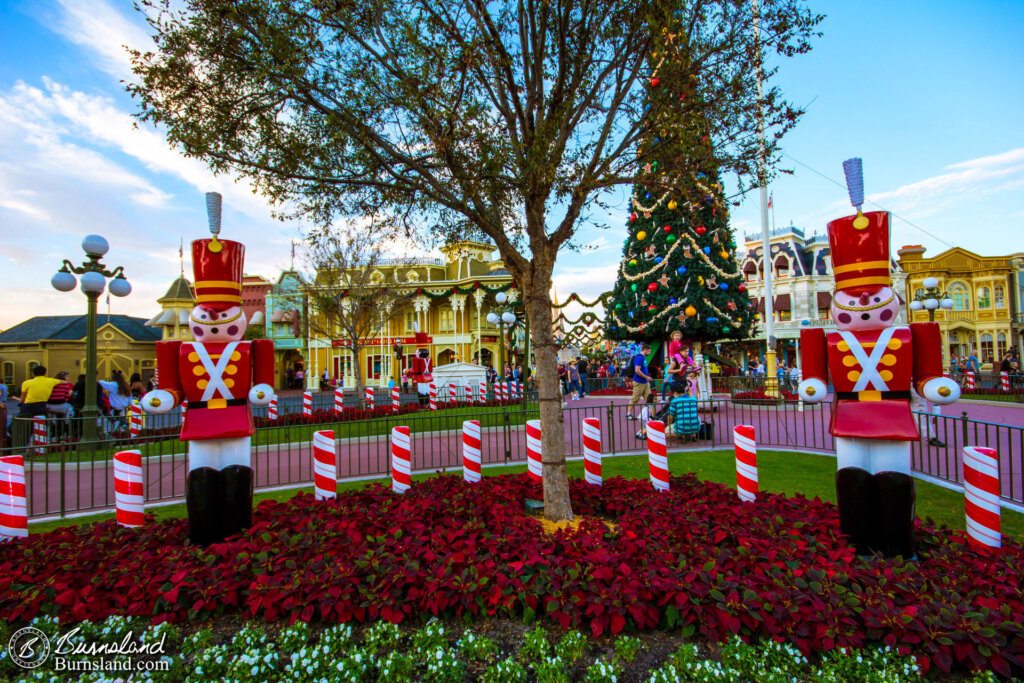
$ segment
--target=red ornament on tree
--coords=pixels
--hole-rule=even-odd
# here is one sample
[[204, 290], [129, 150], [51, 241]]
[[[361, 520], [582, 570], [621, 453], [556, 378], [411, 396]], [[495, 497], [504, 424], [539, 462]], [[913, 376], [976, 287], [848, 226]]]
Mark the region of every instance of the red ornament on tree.
[[741, 282], [737, 287], [738, 291], [743, 292], [745, 292], [747, 288], [745, 284]]
[[653, 77], [650, 82], [652, 87], [656, 87], [660, 84], [660, 79], [656, 77]]
[[695, 231], [698, 235], [703, 235], [705, 234], [707, 230], [705, 226], [701, 225], [696, 228]]
[[657, 282], [652, 282], [648, 284], [648, 291], [653, 292], [657, 290], [658, 286]]
[[637, 220], [637, 215], [634, 211], [634, 213], [631, 213], [630, 220], [633, 221]]
[[671, 227], [670, 225], [666, 225], [663, 227], [663, 231], [666, 233], [672, 232], [671, 231]]

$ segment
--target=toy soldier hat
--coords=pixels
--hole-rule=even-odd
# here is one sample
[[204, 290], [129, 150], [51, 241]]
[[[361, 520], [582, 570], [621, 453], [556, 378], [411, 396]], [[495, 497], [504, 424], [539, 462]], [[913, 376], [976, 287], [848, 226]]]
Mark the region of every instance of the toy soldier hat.
[[844, 290], [853, 293], [870, 293], [884, 286], [891, 286], [890, 254], [889, 245], [890, 214], [886, 212], [861, 212], [864, 201], [864, 191], [862, 159], [852, 158], [842, 162], [851, 204], [857, 209], [857, 214], [830, 222], [827, 227], [836, 290]]
[[417, 332], [415, 335], [415, 340], [417, 348], [424, 349], [429, 347], [429, 334], [421, 332]]
[[[241, 306], [242, 300], [241, 294], [245, 246], [239, 242], [214, 239], [198, 239], [192, 242], [192, 254], [196, 296], [196, 303], [212, 310], [222, 310], [235, 306]], [[216, 251], [210, 247], [215, 243], [220, 247]]]

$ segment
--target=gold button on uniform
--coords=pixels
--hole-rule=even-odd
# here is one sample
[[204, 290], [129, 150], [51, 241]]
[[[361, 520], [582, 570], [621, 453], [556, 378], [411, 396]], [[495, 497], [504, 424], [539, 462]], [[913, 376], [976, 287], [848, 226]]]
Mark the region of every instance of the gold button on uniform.
[[188, 358], [189, 361], [195, 363], [195, 362], [199, 362], [199, 356], [196, 352], [192, 351], [194, 352], [189, 353]]
[[238, 371], [238, 366], [234, 365], [229, 365], [225, 370], [225, 372], [229, 375], [235, 375]]
[[205, 374], [205, 369], [201, 366], [194, 366], [193, 369], [193, 374], [197, 376], [201, 376]]
[[842, 352], [848, 352], [850, 349], [849, 344], [844, 340], [837, 342], [837, 349]]
[[197, 382], [197, 387], [202, 390], [204, 390], [208, 385], [208, 380], [202, 379]]
[[893, 338], [888, 341], [887, 348], [892, 350], [896, 350], [902, 347], [902, 342], [897, 338]]
[[230, 389], [231, 388], [235, 385], [235, 381], [229, 378], [224, 380], [224, 384]]
[[240, 360], [241, 359], [241, 355], [239, 351], [234, 351], [230, 357], [230, 360], [236, 362]]
[[844, 356], [842, 360], [844, 365], [848, 367], [852, 367], [858, 363], [855, 357], [851, 355], [846, 355], [848, 356]]
[[899, 361], [895, 355], [886, 353], [882, 356], [881, 361], [885, 366], [892, 366], [894, 365]]
[[879, 374], [883, 381], [887, 382], [891, 381], [893, 377], [893, 373], [889, 370], [881, 370]]
[[856, 382], [860, 377], [862, 373], [856, 370], [851, 370], [847, 375], [848, 381]]

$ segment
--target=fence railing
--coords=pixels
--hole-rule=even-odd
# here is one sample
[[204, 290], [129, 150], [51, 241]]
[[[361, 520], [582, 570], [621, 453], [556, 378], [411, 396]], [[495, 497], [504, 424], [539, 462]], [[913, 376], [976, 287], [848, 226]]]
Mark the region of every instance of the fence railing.
[[[384, 411], [372, 419], [339, 419], [326, 412], [334, 403], [321, 402], [323, 424], [312, 424], [303, 418], [283, 419], [276, 423], [260, 419], [251, 443], [257, 490], [302, 486], [313, 482], [311, 435], [319, 429], [334, 430], [339, 479], [386, 477], [390, 471], [389, 433], [395, 425], [409, 426], [412, 437], [412, 466], [415, 471], [436, 471], [461, 466], [461, 425], [464, 420], [480, 420], [483, 464], [522, 463], [526, 458], [525, 420], [539, 418], [535, 402], [506, 405], [454, 405], [436, 412], [427, 410], [391, 415]], [[176, 423], [161, 430], [149, 430], [140, 438], [129, 439], [125, 433], [91, 442], [56, 442], [34, 446], [27, 441], [0, 451], [0, 455], [25, 454], [29, 517], [55, 516], [109, 508], [114, 504], [112, 457], [118, 450], [137, 449], [142, 452], [146, 500], [171, 501], [184, 499], [188, 445], [178, 440]], [[754, 425], [758, 447], [816, 451], [824, 454], [834, 452], [835, 444], [828, 428], [833, 404], [801, 405], [713, 400], [699, 403], [702, 419], [708, 426], [702, 440], [673, 439], [669, 447], [732, 448], [735, 425]], [[954, 483], [962, 483], [962, 450], [965, 445], [984, 445], [999, 451], [1003, 498], [1024, 504], [1024, 428], [949, 416], [918, 414], [922, 437], [911, 445], [913, 470]], [[622, 402], [597, 403], [571, 404], [564, 411], [564, 436], [567, 456], [582, 456], [582, 419], [593, 416], [601, 421], [602, 452], [609, 454], [644, 452], [647, 442], [639, 438], [640, 424], [626, 418], [630, 407]]]

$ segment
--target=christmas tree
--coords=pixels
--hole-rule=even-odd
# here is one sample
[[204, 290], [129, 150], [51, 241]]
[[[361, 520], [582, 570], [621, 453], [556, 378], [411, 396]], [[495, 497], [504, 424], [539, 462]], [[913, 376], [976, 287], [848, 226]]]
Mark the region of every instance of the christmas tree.
[[701, 115], [697, 79], [686, 59], [672, 45], [673, 34], [663, 31], [660, 50], [652, 53], [647, 107], [648, 133], [638, 150], [644, 182], [635, 185], [619, 274], [606, 310], [605, 335], [611, 339], [659, 340], [679, 329], [687, 340], [702, 342], [748, 337], [754, 315], [735, 258], [736, 244], [728, 224], [728, 209], [714, 159], [713, 143]]

